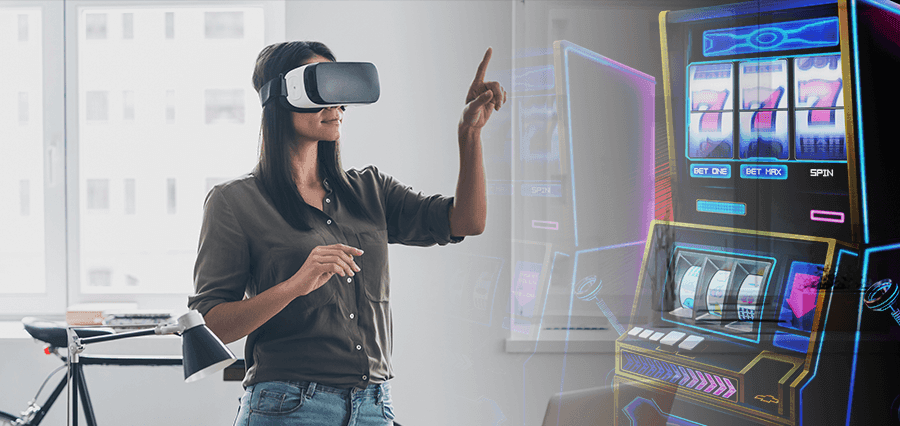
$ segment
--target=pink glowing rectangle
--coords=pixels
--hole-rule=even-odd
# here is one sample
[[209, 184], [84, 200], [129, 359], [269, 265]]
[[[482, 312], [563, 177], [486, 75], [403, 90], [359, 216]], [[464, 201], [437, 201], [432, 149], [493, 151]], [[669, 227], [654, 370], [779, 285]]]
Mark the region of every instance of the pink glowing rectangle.
[[809, 274], [797, 273], [794, 277], [791, 292], [788, 299], [788, 303], [795, 316], [799, 318], [805, 315], [810, 311], [816, 307], [818, 285], [821, 277]]
[[559, 226], [558, 222], [532, 220], [532, 227], [537, 229], [558, 230]]
[[828, 211], [818, 210], [810, 210], [810, 219], [814, 221], [826, 222], [837, 223], [845, 223], [845, 214], [841, 212]]

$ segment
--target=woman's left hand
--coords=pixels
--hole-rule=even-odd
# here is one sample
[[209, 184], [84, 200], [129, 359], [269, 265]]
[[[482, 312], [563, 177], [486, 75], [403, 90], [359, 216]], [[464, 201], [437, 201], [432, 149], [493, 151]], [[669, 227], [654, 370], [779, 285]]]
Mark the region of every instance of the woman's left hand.
[[463, 111], [460, 123], [460, 130], [479, 131], [487, 123], [493, 111], [499, 110], [502, 105], [506, 102], [506, 92], [498, 82], [494, 81], [484, 82], [485, 73], [492, 54], [492, 49], [488, 48], [476, 72], [476, 76], [469, 89], [466, 98], [466, 105]]

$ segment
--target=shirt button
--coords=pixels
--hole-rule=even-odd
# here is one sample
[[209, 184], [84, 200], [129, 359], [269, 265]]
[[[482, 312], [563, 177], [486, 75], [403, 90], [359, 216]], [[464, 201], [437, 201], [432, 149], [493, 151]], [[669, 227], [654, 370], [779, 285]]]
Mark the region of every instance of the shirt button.
[[355, 318], [355, 314], [351, 313], [349, 316], [350, 319], [354, 319]]
[[361, 350], [362, 349], [361, 345], [357, 345], [356, 348], [357, 350]]
[[329, 198], [327, 198], [325, 199], [326, 203], [330, 203], [331, 202]]
[[368, 376], [367, 378], [367, 375], [363, 375], [362, 378], [362, 380], [367, 380]]
[[347, 280], [348, 283], [351, 283], [352, 282], [352, 278], [348, 277]]
[[330, 225], [332, 223], [332, 219], [331, 221], [330, 219], [325, 222]]

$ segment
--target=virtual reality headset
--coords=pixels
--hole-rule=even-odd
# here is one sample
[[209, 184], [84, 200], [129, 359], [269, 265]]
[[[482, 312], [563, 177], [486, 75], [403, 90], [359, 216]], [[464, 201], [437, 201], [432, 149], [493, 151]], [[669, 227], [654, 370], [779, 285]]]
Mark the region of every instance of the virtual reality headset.
[[372, 63], [362, 62], [316, 62], [298, 67], [266, 83], [260, 90], [260, 99], [263, 106], [275, 101], [284, 108], [297, 112], [317, 112], [327, 107], [370, 104], [376, 102], [380, 95], [380, 86], [376, 67]]

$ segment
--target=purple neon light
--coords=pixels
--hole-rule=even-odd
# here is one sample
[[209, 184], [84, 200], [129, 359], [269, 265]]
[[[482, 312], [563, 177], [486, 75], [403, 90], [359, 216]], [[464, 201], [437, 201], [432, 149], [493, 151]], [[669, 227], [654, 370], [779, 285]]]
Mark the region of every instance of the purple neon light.
[[690, 374], [691, 380], [686, 387], [690, 388], [694, 388], [698, 381], [698, 379], [693, 370], [689, 369], [686, 371]]
[[712, 393], [716, 396], [720, 396], [727, 389], [722, 379], [718, 376], [714, 376], [715, 380], [718, 385], [718, 388]]
[[730, 399], [738, 392], [734, 380], [726, 377], [688, 368], [669, 362], [625, 352], [622, 356], [624, 363], [623, 370], [635, 372], [640, 375], [692, 389], [716, 396], [721, 398]]
[[697, 371], [697, 378], [698, 376], [700, 382], [694, 389], [698, 390], [702, 390], [708, 383], [704, 377], [703, 372], [699, 371]]
[[709, 381], [709, 386], [705, 389], [704, 390], [705, 393], [708, 393], [715, 389], [716, 389], [717, 386], [713, 378], [713, 376], [708, 373], [704, 373], [708, 379]]
[[727, 391], [723, 396], [723, 398], [729, 398], [737, 392], [736, 388], [735, 387], [729, 379], [725, 378], [724, 377], [724, 381], [727, 386], [728, 390]]
[[678, 366], [683, 378], [679, 381], [678, 385], [680, 386], [684, 386], [691, 378], [688, 374], [689, 369], [686, 371], [683, 367], [679, 366]]
[[845, 214], [841, 212], [828, 211], [820, 210], [810, 210], [810, 219], [814, 221], [826, 222], [837, 223], [845, 223]]
[[532, 220], [532, 227], [537, 229], [558, 230], [559, 228], [559, 222], [546, 221]]

